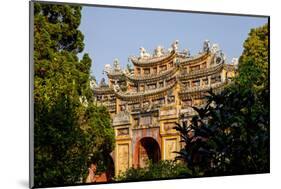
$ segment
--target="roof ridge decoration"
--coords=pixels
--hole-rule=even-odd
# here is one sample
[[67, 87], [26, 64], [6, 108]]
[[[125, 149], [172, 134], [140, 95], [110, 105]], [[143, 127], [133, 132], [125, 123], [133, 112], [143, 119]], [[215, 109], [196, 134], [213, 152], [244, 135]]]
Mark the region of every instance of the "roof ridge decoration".
[[226, 61], [226, 57], [225, 55], [220, 48], [218, 44], [213, 44], [210, 50], [213, 55], [214, 53], [214, 62], [217, 64], [221, 63], [225, 63]]
[[158, 45], [154, 50], [154, 52], [153, 56], [155, 57], [159, 57], [165, 54], [164, 49], [162, 46]]
[[114, 69], [114, 71], [120, 71], [121, 70], [120, 63], [119, 59], [117, 58], [115, 58], [113, 63]]
[[178, 50], [179, 46], [178, 48], [179, 44], [179, 40], [175, 40], [172, 44], [171, 46], [173, 48], [168, 50], [170, 51], [168, 52], [176, 51], [174, 52], [178, 52]]
[[105, 81], [105, 78], [102, 78], [99, 84], [100, 89], [101, 88], [104, 87], [108, 87], [108, 86]]
[[[179, 40], [176, 40], [172, 43], [171, 48], [170, 47], [166, 53], [164, 49], [162, 46], [158, 45], [154, 50], [154, 54], [152, 55], [146, 51], [147, 50], [143, 47], [140, 47], [140, 53], [139, 57], [135, 56], [133, 56], [129, 57], [129, 60], [136, 64], [143, 64], [148, 63], [146, 64], [158, 62], [163, 60], [178, 52]], [[188, 54], [188, 52], [185, 53]]]
[[140, 57], [138, 58], [142, 59], [149, 58], [152, 56], [148, 53], [147, 53], [146, 49], [144, 47], [140, 47]]
[[190, 51], [189, 49], [185, 48], [185, 50], [184, 48], [182, 52], [178, 52], [178, 54], [177, 52], [178, 56], [185, 58], [189, 58], [191, 56]]
[[205, 40], [203, 44], [203, 52], [209, 53], [211, 46], [210, 41], [209, 40]]
[[239, 60], [239, 59], [235, 57], [233, 58], [232, 59], [231, 64], [236, 68], [238, 68]]
[[195, 55], [186, 57], [182, 58], [184, 59], [179, 59], [179, 64], [189, 63], [191, 61], [195, 61], [202, 58], [206, 58], [204, 57], [210, 55], [210, 53], [204, 52], [203, 53], [199, 53]]
[[170, 57], [171, 56], [176, 52], [173, 51], [171, 52], [170, 52], [163, 54], [162, 55], [158, 57], [154, 57], [152, 56], [148, 58], [143, 58], [143, 59], [139, 57], [133, 56], [132, 56], [129, 58], [132, 62], [134, 64], [147, 64], [156, 63], [161, 61], [165, 59]]
[[123, 74], [123, 72], [120, 66], [120, 62], [118, 58], [115, 58], [113, 62], [113, 68], [110, 64], [106, 64], [104, 67], [103, 73], [106, 73], [108, 75], [119, 75]]

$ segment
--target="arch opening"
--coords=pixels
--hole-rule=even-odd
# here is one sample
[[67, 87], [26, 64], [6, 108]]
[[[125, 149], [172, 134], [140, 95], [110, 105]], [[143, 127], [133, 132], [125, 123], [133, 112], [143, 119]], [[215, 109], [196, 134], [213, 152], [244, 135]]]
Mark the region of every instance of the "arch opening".
[[145, 167], [147, 166], [149, 161], [150, 161], [153, 163], [157, 163], [161, 158], [160, 148], [158, 142], [154, 139], [150, 137], [144, 137], [146, 138], [142, 138], [139, 142], [139, 151], [138, 166], [141, 167]]

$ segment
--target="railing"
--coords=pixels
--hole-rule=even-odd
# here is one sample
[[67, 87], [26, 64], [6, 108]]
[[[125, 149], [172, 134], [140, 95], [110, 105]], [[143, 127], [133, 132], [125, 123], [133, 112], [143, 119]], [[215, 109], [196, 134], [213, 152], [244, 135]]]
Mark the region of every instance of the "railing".
[[181, 91], [179, 92], [182, 93], [191, 93], [201, 91], [207, 91], [211, 89], [212, 87], [212, 89], [216, 89], [224, 86], [225, 84], [226, 86], [226, 82], [218, 82], [220, 83], [210, 84], [212, 85], [201, 86], [189, 88], [182, 87]]
[[176, 73], [176, 72], [178, 69], [177, 67], [173, 67], [173, 68], [158, 74], [153, 74], [145, 75], [137, 76], [133, 75], [135, 76], [126, 75], [126, 77], [130, 80], [134, 80], [132, 81], [139, 80], [145, 80], [145, 81], [159, 78], [163, 76], [170, 75]]
[[108, 87], [95, 87], [93, 90], [94, 94], [103, 94], [107, 93], [110, 94], [114, 92], [113, 89], [112, 89]]
[[187, 73], [189, 72], [181, 73], [182, 74], [177, 77], [180, 79], [188, 79], [199, 75], [211, 73], [218, 71], [223, 68], [223, 64], [221, 64], [207, 68], [194, 71]]
[[173, 82], [173, 83], [162, 88], [158, 88], [154, 90], [151, 90], [143, 92], [132, 92], [134, 93], [130, 92], [131, 93], [127, 92], [124, 92], [120, 91], [116, 93], [117, 96], [124, 97], [140, 97], [153, 94], [165, 91], [173, 87], [176, 83], [176, 81]]

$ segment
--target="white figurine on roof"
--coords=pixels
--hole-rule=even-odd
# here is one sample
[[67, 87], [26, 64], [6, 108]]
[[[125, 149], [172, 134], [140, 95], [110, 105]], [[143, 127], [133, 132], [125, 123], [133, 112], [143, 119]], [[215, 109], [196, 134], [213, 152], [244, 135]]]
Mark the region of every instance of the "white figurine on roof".
[[211, 44], [210, 46], [210, 41], [209, 40], [205, 40], [203, 44], [203, 52], [207, 52], [207, 54], [210, 50]]
[[211, 48], [211, 53], [215, 54], [216, 53], [220, 50], [220, 48], [218, 44], [213, 44]]
[[187, 49], [183, 49], [183, 55], [187, 57], [190, 57], [190, 53], [189, 49], [185, 48]]
[[116, 71], [121, 70], [120, 65], [119, 59], [117, 58], [115, 58], [113, 64], [114, 70]]
[[180, 40], [175, 40], [172, 44], [172, 48], [176, 53], [178, 51], [179, 41]]
[[163, 55], [164, 53], [164, 51], [163, 46], [162, 48], [159, 44], [154, 51], [154, 56], [159, 57]]
[[142, 59], [143, 58], [147, 58], [151, 56], [149, 53], [147, 53], [145, 48], [144, 47], [140, 47], [140, 58]]
[[238, 66], [239, 61], [238, 58], [232, 58], [231, 64], [232, 63], [235, 67], [239, 67]]

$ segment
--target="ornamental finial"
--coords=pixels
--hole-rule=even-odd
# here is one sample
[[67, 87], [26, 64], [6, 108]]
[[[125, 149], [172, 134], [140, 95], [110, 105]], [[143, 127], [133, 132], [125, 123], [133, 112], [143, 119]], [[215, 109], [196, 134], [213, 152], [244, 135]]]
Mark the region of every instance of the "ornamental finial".
[[140, 47], [140, 58], [142, 59], [143, 58], [147, 58], [151, 56], [149, 53], [147, 53], [146, 49], [144, 47]]

